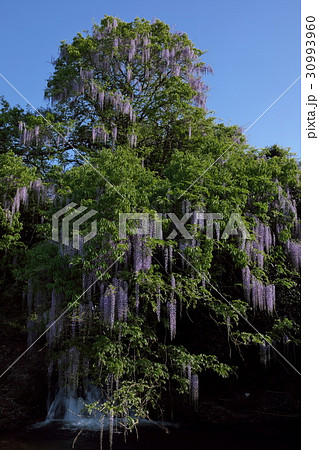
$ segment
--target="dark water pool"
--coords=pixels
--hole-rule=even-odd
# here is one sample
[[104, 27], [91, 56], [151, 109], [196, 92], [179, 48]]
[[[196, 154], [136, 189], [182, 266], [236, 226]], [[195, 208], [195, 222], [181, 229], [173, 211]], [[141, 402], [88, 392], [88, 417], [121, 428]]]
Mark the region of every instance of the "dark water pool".
[[[166, 432], [156, 426], [152, 427], [146, 427], [139, 429], [139, 439], [137, 440], [135, 432], [129, 436], [124, 444], [123, 434], [115, 434], [113, 440], [113, 450], [208, 450], [212, 449], [223, 450], [300, 450], [300, 431], [298, 423], [288, 424], [265, 424], [212, 425], [208, 426], [182, 425], [178, 427], [169, 427]], [[0, 450], [64, 450], [72, 448], [72, 443], [77, 433], [75, 430], [63, 429], [62, 424], [53, 423], [40, 428], [32, 428], [0, 435]], [[83, 431], [76, 443], [74, 448], [78, 450], [100, 450], [99, 432]], [[107, 450], [109, 448], [107, 432], [104, 432], [103, 449]]]

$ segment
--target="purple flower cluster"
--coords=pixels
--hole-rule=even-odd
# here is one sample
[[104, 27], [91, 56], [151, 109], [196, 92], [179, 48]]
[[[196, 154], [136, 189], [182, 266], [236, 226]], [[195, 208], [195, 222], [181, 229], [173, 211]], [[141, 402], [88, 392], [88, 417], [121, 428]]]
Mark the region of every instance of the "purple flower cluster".
[[112, 448], [113, 441], [114, 423], [114, 419], [113, 410], [110, 410], [109, 415], [109, 446], [111, 450]]
[[198, 405], [199, 391], [199, 382], [198, 375], [194, 374], [192, 374], [191, 377], [190, 388], [191, 400], [196, 409]]
[[138, 313], [139, 307], [139, 283], [136, 283], [135, 288], [135, 304], [136, 310]]
[[36, 126], [32, 129], [28, 130], [26, 124], [23, 122], [19, 122], [20, 142], [20, 144], [26, 145], [30, 145], [36, 143], [34, 144], [39, 145], [42, 140], [40, 142], [40, 127]]
[[130, 43], [128, 55], [128, 61], [132, 61], [136, 53], [136, 40], [134, 39], [132, 39]]
[[133, 243], [132, 241], [133, 246], [134, 272], [139, 272], [143, 267], [143, 242], [141, 237], [137, 235], [136, 235], [134, 236], [133, 237]]
[[96, 39], [101, 40], [109, 36], [113, 29], [116, 29], [118, 25], [118, 22], [116, 18], [112, 19], [114, 20], [109, 20], [106, 27], [104, 28], [96, 26], [93, 27], [93, 35]]
[[255, 309], [257, 308], [261, 310], [265, 310], [269, 313], [273, 313], [275, 305], [275, 286], [273, 285], [264, 286], [262, 282], [261, 282], [252, 275], [252, 302]]
[[119, 321], [125, 321], [127, 320], [128, 308], [128, 285], [126, 281], [120, 280], [113, 278], [113, 283], [116, 288], [115, 296], [116, 296], [117, 313], [117, 317]]
[[248, 257], [254, 262], [259, 266], [257, 267], [263, 268], [264, 262], [264, 253], [269, 253], [270, 248], [274, 245], [274, 238], [272, 233], [270, 227], [260, 222], [256, 218], [257, 224], [253, 231], [256, 237], [256, 241], [247, 241], [245, 245], [245, 251]]
[[134, 132], [131, 134], [129, 134], [128, 139], [130, 147], [134, 148], [135, 147], [137, 146], [137, 136]]
[[191, 385], [191, 383], [192, 367], [190, 363], [188, 363], [186, 368], [187, 370], [187, 376], [189, 383], [189, 389]]
[[[129, 100], [124, 98], [121, 92], [107, 93], [103, 94], [103, 101], [100, 101], [101, 105], [100, 106], [102, 110], [103, 109], [106, 102], [107, 103], [111, 104], [113, 108], [117, 111], [121, 112], [121, 113], [129, 116], [131, 121], [134, 123], [136, 119], [136, 117], [134, 113], [132, 105]], [[101, 92], [100, 91], [99, 96], [101, 96]]]
[[93, 290], [95, 287], [95, 282], [96, 280], [94, 272], [86, 273], [84, 272], [82, 275], [82, 285], [84, 293], [85, 298], [89, 301], [91, 301], [93, 292]]
[[164, 269], [167, 273], [168, 272], [168, 268], [169, 258], [168, 249], [166, 246], [164, 249]]
[[259, 280], [253, 275], [252, 275], [248, 266], [242, 269], [243, 289], [244, 293], [244, 297], [247, 302], [252, 302], [254, 309], [258, 309], [263, 311], [267, 311], [270, 315], [274, 312], [275, 306], [275, 286], [272, 284], [266, 286]]
[[[152, 262], [152, 251], [150, 247], [147, 242], [147, 236], [134, 235], [132, 239], [133, 257], [133, 266], [136, 273], [142, 270], [146, 271], [151, 268]], [[154, 227], [150, 226], [149, 235], [148, 237], [153, 237], [154, 233]]]
[[111, 285], [104, 288], [104, 284], [100, 286], [100, 314], [101, 322], [109, 325], [112, 327], [114, 326], [115, 316], [117, 312], [117, 321], [126, 321], [128, 312], [128, 286], [126, 281], [120, 280], [114, 277]]
[[6, 200], [4, 202], [4, 207], [7, 218], [12, 224], [12, 219], [14, 214], [20, 211], [21, 205], [23, 205], [27, 210], [29, 203], [30, 197], [30, 193], [34, 191], [38, 204], [45, 199], [45, 190], [43, 185], [40, 180], [35, 180], [30, 182], [29, 186], [18, 187], [12, 201]]
[[169, 320], [170, 336], [171, 340], [173, 340], [176, 334], [176, 300], [175, 298], [167, 302]]
[[182, 211], [183, 215], [190, 212], [191, 204], [188, 199], [183, 199], [182, 204]]
[[22, 204], [26, 206], [28, 205], [28, 189], [25, 187], [20, 187], [22, 188], [17, 188], [17, 190], [12, 202], [11, 211], [11, 215], [15, 214], [15, 213], [20, 211], [20, 205]]
[[35, 193], [37, 197], [38, 204], [45, 199], [46, 194], [44, 186], [41, 181], [42, 180], [36, 179], [38, 180], [32, 180], [34, 181], [30, 182], [30, 190], [35, 192]]
[[220, 223], [216, 221], [214, 223], [215, 226], [216, 238], [219, 242], [220, 238]]
[[275, 286], [271, 284], [265, 287], [264, 296], [264, 307], [266, 308], [267, 312], [271, 313], [274, 311], [275, 307]]
[[294, 225], [293, 234], [294, 232], [293, 236], [296, 240], [300, 240], [301, 236], [301, 224], [300, 220], [297, 220]]
[[249, 302], [250, 301], [251, 289], [251, 275], [250, 270], [248, 266], [246, 266], [246, 267], [242, 269], [243, 287], [245, 300]]
[[161, 290], [159, 286], [157, 288], [157, 293], [156, 312], [158, 322], [160, 322], [161, 314]]
[[252, 276], [251, 281], [252, 297], [252, 301], [254, 308], [258, 308], [257, 307], [261, 310], [265, 309], [264, 308], [264, 287], [262, 283], [254, 276]]
[[[288, 188], [285, 196], [280, 185], [278, 188], [278, 200], [277, 205], [282, 211], [285, 219], [291, 221], [291, 216], [293, 216], [293, 226], [292, 231], [294, 240], [288, 240], [285, 244], [285, 250], [292, 264], [295, 269], [300, 269], [301, 259], [301, 246], [300, 241], [301, 233], [301, 226], [297, 211], [296, 201], [293, 198]], [[281, 223], [276, 223], [276, 232], [278, 236], [286, 227]], [[299, 242], [296, 242], [297, 239]]]
[[101, 294], [100, 299], [100, 316], [102, 323], [105, 323], [111, 326], [111, 328], [113, 327], [115, 319], [115, 306], [116, 302], [114, 289], [111, 285], [105, 289], [105, 291]]
[[170, 299], [167, 303], [168, 313], [169, 322], [170, 334], [171, 340], [173, 340], [176, 334], [176, 315], [177, 303], [175, 297], [175, 289], [176, 285], [175, 278], [172, 274], [171, 279], [171, 295]]
[[300, 269], [301, 263], [301, 246], [300, 242], [296, 242], [292, 240], [288, 240], [286, 243], [285, 247], [286, 251], [288, 254], [292, 264], [295, 269]]
[[92, 138], [93, 142], [97, 141], [98, 140], [102, 141], [106, 144], [108, 137], [109, 139], [109, 134], [101, 127], [99, 126], [97, 127], [93, 127], [92, 130]]
[[117, 125], [113, 123], [112, 124], [112, 132], [111, 130], [112, 138], [112, 145], [114, 146], [116, 142], [117, 138], [117, 131], [118, 133]]
[[[173, 247], [170, 245], [169, 244], [168, 251], [169, 268], [170, 271], [172, 271], [173, 263]], [[171, 278], [174, 279], [174, 277]], [[175, 280], [174, 281], [175, 283]]]

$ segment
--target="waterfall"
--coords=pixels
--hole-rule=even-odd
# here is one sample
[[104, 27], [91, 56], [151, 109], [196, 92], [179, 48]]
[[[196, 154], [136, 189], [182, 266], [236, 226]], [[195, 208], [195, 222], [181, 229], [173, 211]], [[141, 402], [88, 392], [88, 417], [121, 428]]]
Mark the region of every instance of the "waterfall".
[[[91, 403], [99, 401], [101, 397], [99, 389], [95, 386], [89, 383], [87, 383], [83, 396], [79, 396], [78, 391], [74, 389], [68, 392], [65, 388], [60, 388], [50, 406], [47, 415], [45, 423], [56, 420], [63, 421], [67, 425], [78, 428], [79, 427], [94, 430], [99, 430], [101, 425], [101, 413], [97, 412], [90, 414], [85, 411], [85, 405]], [[109, 426], [106, 422], [106, 428]]]
[[[91, 414], [85, 411], [85, 405], [99, 401], [101, 397], [101, 393], [97, 387], [88, 382], [83, 396], [79, 396], [76, 389], [68, 392], [63, 388], [59, 388], [58, 392], [49, 407], [45, 422], [34, 424], [33, 428], [38, 428], [46, 425], [52, 422], [63, 423], [63, 428], [77, 429], [81, 428], [92, 431], [101, 431], [101, 425], [103, 422], [103, 430], [108, 431], [113, 435], [115, 433], [123, 433], [123, 428], [121, 425], [123, 419], [112, 416], [105, 418], [101, 413], [96, 411]], [[174, 423], [161, 420], [157, 421], [143, 419], [139, 419], [139, 425], [144, 427], [146, 426], [175, 427], [179, 427], [179, 423]], [[135, 417], [134, 411], [130, 412], [131, 417]]]

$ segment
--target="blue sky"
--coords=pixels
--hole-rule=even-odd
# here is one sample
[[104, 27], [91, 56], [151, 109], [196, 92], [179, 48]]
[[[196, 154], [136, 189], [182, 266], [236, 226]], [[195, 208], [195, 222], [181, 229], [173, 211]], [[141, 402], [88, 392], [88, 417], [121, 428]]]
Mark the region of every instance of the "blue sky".
[[[64, 40], [70, 42], [77, 31], [90, 30], [94, 21], [98, 23], [105, 14], [116, 16], [126, 21], [131, 21], [137, 16], [151, 20], [155, 17], [167, 22], [174, 30], [186, 32], [199, 49], [208, 51], [203, 60], [212, 65], [215, 74], [206, 80], [211, 88], [208, 101], [208, 108], [214, 111], [214, 115], [228, 126], [233, 124], [249, 127], [296, 79], [300, 74], [300, 2], [295, 0], [231, 0], [227, 1], [201, 0], [196, 2], [188, 0], [134, 0], [120, 0], [112, 2], [99, 0], [57, 0], [50, 2], [35, 0], [2, 3], [0, 21], [0, 71], [35, 107], [44, 105], [43, 92], [52, 69], [51, 58], [57, 56], [59, 41]], [[289, 148], [300, 156], [300, 80], [247, 132], [248, 142], [255, 147], [263, 147], [276, 144]], [[25, 102], [0, 78], [0, 93], [13, 105], [18, 103], [25, 107]]]

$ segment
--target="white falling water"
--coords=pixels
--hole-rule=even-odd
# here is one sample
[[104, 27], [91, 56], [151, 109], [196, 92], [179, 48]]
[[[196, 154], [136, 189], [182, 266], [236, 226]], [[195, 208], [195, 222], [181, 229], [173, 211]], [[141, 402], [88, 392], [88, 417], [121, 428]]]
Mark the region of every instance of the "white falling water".
[[[85, 404], [93, 403], [99, 400], [101, 396], [99, 390], [94, 386], [88, 383], [84, 397], [78, 396], [78, 395], [76, 390], [66, 393], [65, 389], [61, 388], [55, 397], [49, 408], [45, 423], [56, 420], [65, 422], [65, 425], [78, 428], [84, 428], [92, 430], [99, 430], [101, 425], [101, 414], [97, 412], [89, 414], [85, 410]], [[105, 422], [106, 427], [109, 425]]]

